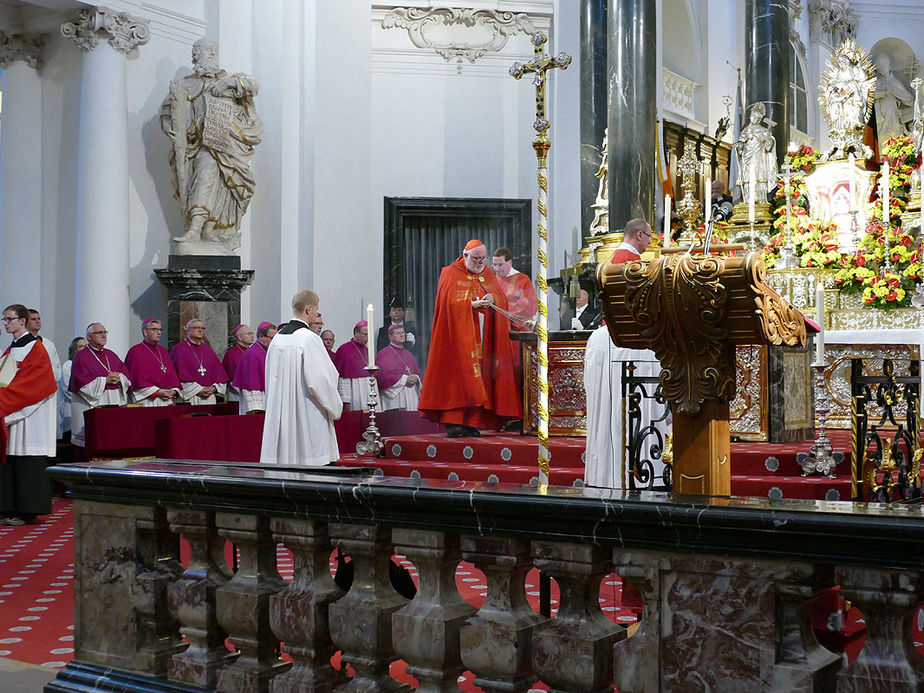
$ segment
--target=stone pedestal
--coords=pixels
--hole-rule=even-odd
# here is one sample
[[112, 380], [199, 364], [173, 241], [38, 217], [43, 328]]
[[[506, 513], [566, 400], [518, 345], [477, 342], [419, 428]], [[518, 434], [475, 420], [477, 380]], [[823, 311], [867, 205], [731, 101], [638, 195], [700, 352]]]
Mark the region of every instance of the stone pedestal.
[[227, 347], [227, 337], [233, 327], [241, 322], [241, 296], [244, 288], [253, 281], [254, 270], [241, 270], [240, 257], [234, 256], [170, 255], [167, 269], [155, 269], [155, 274], [167, 290], [167, 324], [166, 345], [169, 350], [185, 337], [185, 324], [195, 316], [203, 321], [212, 346], [220, 359]]

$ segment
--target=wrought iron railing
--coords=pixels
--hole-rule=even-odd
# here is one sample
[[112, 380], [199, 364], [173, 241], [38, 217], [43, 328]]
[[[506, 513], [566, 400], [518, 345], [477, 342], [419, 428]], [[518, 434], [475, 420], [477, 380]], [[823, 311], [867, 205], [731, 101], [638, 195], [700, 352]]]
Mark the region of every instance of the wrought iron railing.
[[622, 363], [622, 398], [625, 407], [624, 430], [627, 482], [629, 490], [672, 490], [672, 467], [670, 455], [670, 438], [666, 431], [670, 412], [670, 404], [665, 398], [657, 375], [649, 376], [639, 375], [636, 362], [628, 361]]
[[[851, 431], [851, 462], [853, 499], [857, 500], [888, 503], [897, 502], [921, 502], [920, 463], [922, 449], [919, 445], [920, 366], [917, 360], [883, 360], [881, 373], [869, 374], [862, 359], [851, 359], [852, 424]], [[898, 376], [897, 371], [907, 373]]]

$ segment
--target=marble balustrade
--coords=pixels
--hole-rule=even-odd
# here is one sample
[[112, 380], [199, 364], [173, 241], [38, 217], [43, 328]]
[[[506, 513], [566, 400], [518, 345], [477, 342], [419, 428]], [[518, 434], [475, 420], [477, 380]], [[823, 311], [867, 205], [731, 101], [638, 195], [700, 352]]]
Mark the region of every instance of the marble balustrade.
[[[70, 484], [75, 502], [75, 658], [44, 691], [50, 693], [85, 691], [395, 691], [408, 689], [389, 676], [389, 665], [400, 657], [423, 691], [457, 691], [456, 678], [468, 669], [485, 692], [526, 691], [539, 678], [554, 691], [584, 692], [611, 691], [614, 682], [622, 693], [709, 690], [798, 691], [917, 691], [924, 685], [921, 657], [911, 649], [910, 617], [922, 598], [922, 509], [830, 502], [712, 499], [600, 490], [388, 478], [361, 470], [300, 470], [225, 463], [182, 463], [155, 460], [52, 467], [51, 475]], [[867, 645], [851, 665], [817, 644], [807, 607], [814, 594], [835, 584], [867, 618]], [[597, 603], [601, 582], [613, 570], [638, 588], [645, 601], [640, 627], [632, 637], [605, 617]], [[527, 604], [523, 578], [532, 566], [551, 576], [561, 588], [557, 615], [547, 620]], [[459, 596], [454, 577], [459, 560], [468, 560], [486, 574], [487, 596], [477, 611]], [[391, 586], [388, 564], [394, 552], [404, 555], [417, 566], [420, 587], [412, 601]], [[346, 591], [332, 580], [327, 563], [335, 546], [351, 557], [352, 583]], [[294, 554], [294, 577], [289, 583], [277, 571], [276, 546], [281, 543]], [[237, 571], [228, 570], [223, 554], [226, 539], [238, 546]], [[353, 669], [352, 676], [329, 665], [337, 650]], [[180, 537], [190, 542], [188, 565], [179, 563]]]

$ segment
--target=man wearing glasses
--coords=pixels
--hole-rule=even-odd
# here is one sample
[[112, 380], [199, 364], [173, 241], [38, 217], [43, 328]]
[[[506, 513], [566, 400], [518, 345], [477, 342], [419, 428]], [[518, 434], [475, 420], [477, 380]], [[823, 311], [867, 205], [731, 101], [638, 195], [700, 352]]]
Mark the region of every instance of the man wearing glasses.
[[126, 404], [128, 391], [131, 384], [127, 369], [119, 357], [113, 352], [105, 348], [108, 337], [108, 330], [100, 323], [93, 323], [86, 329], [87, 347], [77, 353], [73, 359], [69, 389], [72, 394], [72, 443], [81, 448], [85, 447], [85, 430], [84, 413], [89, 409], [101, 406], [120, 406]]
[[142, 332], [143, 340], [129, 349], [125, 361], [131, 383], [131, 396], [133, 401], [149, 407], [173, 405], [179, 394], [180, 382], [169, 353], [160, 343], [162, 336], [162, 323], [154, 318], [147, 318], [142, 323]]
[[56, 455], [56, 384], [50, 360], [43, 344], [26, 330], [29, 315], [25, 305], [15, 304], [4, 309], [2, 321], [7, 334], [11, 335], [13, 341], [0, 358], [0, 370], [7, 372], [2, 363], [10, 360], [15, 363], [15, 374], [5, 387], [0, 387], [0, 413], [6, 426], [5, 433], [0, 426], [0, 458], [5, 457], [5, 463], [0, 459], [0, 524], [14, 526], [37, 523], [37, 516], [51, 513], [51, 493], [46, 470], [48, 459]]
[[634, 218], [627, 223], [624, 229], [624, 237], [623, 242], [612, 255], [611, 262], [617, 264], [640, 259], [642, 253], [647, 250], [652, 238], [651, 226], [642, 218]]

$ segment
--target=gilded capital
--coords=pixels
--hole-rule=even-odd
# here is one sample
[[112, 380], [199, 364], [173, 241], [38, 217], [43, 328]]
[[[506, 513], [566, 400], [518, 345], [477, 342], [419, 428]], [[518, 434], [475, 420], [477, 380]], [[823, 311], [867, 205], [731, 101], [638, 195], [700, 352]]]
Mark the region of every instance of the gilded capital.
[[18, 62], [23, 62], [31, 68], [40, 68], [42, 64], [42, 53], [47, 41], [47, 34], [13, 34], [0, 31], [0, 67], [7, 69]]
[[105, 8], [87, 8], [79, 11], [75, 21], [62, 23], [61, 30], [63, 36], [73, 40], [81, 50], [92, 51], [99, 45], [100, 37], [105, 37], [111, 47], [118, 52], [130, 57], [136, 56], [138, 46], [148, 43], [150, 37], [149, 20], [134, 18], [128, 14]]

